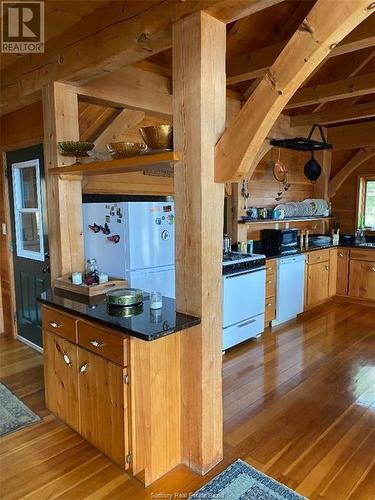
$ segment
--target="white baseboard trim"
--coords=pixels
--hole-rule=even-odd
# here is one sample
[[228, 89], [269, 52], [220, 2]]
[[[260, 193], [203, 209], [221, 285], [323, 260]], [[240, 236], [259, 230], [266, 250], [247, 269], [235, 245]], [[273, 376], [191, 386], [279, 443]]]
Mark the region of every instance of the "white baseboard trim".
[[43, 353], [43, 348], [42, 348], [39, 346], [30, 341], [19, 335], [16, 336], [17, 340], [18, 340], [32, 348], [37, 351], [41, 353]]

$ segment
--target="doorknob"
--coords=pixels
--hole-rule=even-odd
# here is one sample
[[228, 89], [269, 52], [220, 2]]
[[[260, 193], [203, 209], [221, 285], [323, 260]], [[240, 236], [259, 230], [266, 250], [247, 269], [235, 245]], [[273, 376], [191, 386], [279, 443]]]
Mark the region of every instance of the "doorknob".
[[50, 273], [50, 266], [46, 266], [42, 268], [42, 272], [45, 273]]

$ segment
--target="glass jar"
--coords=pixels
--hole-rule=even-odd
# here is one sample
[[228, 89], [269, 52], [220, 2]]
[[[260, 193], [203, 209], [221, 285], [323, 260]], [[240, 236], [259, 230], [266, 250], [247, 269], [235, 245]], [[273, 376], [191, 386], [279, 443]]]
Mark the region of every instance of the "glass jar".
[[96, 279], [98, 276], [98, 268], [97, 263], [95, 258], [90, 258], [92, 259], [88, 259], [86, 263], [86, 277], [93, 277]]

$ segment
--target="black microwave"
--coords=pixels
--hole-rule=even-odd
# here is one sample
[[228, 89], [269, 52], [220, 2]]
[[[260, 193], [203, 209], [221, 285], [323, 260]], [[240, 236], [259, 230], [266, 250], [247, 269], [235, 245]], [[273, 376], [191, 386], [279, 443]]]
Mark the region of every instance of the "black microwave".
[[268, 251], [278, 253], [284, 253], [295, 250], [298, 245], [298, 229], [263, 229], [262, 232], [262, 243], [263, 251]]

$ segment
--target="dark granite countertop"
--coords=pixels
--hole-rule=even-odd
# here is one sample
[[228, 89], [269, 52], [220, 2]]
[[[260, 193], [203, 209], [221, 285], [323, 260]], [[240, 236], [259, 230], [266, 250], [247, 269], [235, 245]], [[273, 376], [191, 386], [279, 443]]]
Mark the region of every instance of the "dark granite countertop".
[[149, 294], [144, 294], [143, 308], [138, 314], [127, 318], [114, 316], [109, 313], [105, 300], [105, 296], [94, 297], [89, 299], [84, 296], [56, 289], [54, 290], [50, 289], [42, 293], [38, 300], [41, 303], [81, 317], [85, 319], [116, 330], [126, 335], [133, 336], [146, 341], [151, 341], [191, 327], [200, 323], [200, 318], [195, 317], [177, 312], [174, 299], [163, 297], [163, 309], [155, 310], [150, 309]]
[[373, 250], [375, 253], [375, 246], [361, 246], [351, 242], [347, 243], [344, 242], [340, 242], [339, 245], [334, 245], [330, 244], [322, 246], [315, 245], [311, 245], [307, 248], [299, 249], [295, 252], [290, 254], [282, 255], [275, 253], [264, 251], [260, 248], [258, 248], [253, 252], [266, 255], [266, 258], [271, 259], [290, 256], [302, 254], [313, 251], [328, 249], [341, 248], [346, 248], [368, 250]]

